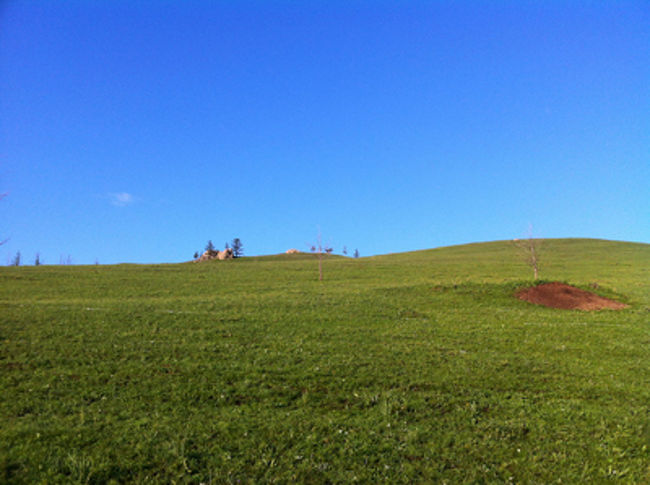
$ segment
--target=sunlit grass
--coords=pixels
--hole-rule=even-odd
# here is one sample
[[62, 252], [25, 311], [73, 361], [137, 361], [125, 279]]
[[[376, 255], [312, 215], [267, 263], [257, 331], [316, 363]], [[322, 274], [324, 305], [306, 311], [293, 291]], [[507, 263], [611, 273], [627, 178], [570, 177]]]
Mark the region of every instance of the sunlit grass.
[[628, 310], [587, 313], [538, 307], [512, 298], [517, 288], [531, 282], [532, 272], [521, 261], [510, 243], [498, 242], [360, 259], [332, 258], [326, 261], [321, 283], [313, 255], [267, 257], [198, 264], [143, 266], [0, 268], [0, 482], [22, 483], [178, 482], [182, 483], [335, 482], [548, 482], [590, 483], [622, 478], [624, 482], [641, 483], [650, 480], [650, 363], [650, 246], [593, 240], [549, 240], [542, 245], [541, 278], [568, 282], [629, 303]]

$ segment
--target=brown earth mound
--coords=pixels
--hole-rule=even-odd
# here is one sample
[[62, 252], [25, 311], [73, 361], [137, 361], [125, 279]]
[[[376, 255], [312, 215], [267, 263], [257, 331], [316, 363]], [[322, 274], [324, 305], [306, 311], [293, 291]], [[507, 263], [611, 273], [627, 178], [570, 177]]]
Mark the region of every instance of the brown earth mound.
[[572, 286], [557, 282], [552, 282], [520, 290], [515, 295], [520, 299], [532, 303], [558, 309], [576, 309], [581, 310], [622, 309], [627, 307], [627, 305], [607, 298], [601, 297], [592, 293]]

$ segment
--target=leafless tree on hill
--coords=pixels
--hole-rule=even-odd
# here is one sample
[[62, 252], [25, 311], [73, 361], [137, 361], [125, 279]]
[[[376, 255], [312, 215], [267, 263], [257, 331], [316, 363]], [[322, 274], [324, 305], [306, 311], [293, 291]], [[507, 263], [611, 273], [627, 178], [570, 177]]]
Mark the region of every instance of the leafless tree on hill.
[[316, 244], [311, 246], [311, 252], [318, 254], [319, 276], [319, 281], [323, 281], [323, 259], [324, 255], [332, 254], [333, 249], [328, 245], [323, 245], [321, 233], [319, 228]]
[[533, 270], [535, 280], [538, 280], [539, 270], [539, 256], [541, 244], [541, 239], [537, 238], [534, 238], [532, 225], [530, 224], [527, 238], [523, 239], [514, 239], [514, 244], [525, 256], [525, 261]]

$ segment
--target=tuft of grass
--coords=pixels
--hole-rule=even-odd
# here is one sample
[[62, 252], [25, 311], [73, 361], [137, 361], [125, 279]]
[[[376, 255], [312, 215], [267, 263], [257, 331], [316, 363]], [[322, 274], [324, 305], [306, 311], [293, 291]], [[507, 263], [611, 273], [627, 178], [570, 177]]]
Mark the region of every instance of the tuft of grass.
[[649, 245], [595, 240], [545, 240], [541, 257], [541, 278], [563, 281], [630, 304], [626, 310], [593, 312], [564, 311], [529, 305], [512, 297], [518, 287], [530, 285], [529, 270], [508, 242], [486, 243], [367, 258], [331, 258], [326, 262], [325, 281], [319, 282], [314, 255], [282, 255], [203, 264], [0, 268], [0, 483], [108, 483], [175, 482], [179, 483], [336, 482], [603, 482], [618, 478], [629, 484], [650, 481], [649, 361], [650, 255]]

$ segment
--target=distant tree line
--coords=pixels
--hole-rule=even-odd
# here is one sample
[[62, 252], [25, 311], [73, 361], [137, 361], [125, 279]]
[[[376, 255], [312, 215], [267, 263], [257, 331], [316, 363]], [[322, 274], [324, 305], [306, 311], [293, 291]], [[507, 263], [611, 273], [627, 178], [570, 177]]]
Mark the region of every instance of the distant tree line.
[[[8, 266], [20, 266], [25, 264], [22, 255], [21, 251], [17, 251], [15, 255], [8, 261]], [[61, 255], [59, 261], [59, 265], [72, 265], [73, 263], [71, 255]], [[40, 252], [37, 252], [34, 257], [33, 264], [35, 266], [40, 266], [45, 264], [41, 256]], [[100, 264], [96, 259], [95, 264]]]

